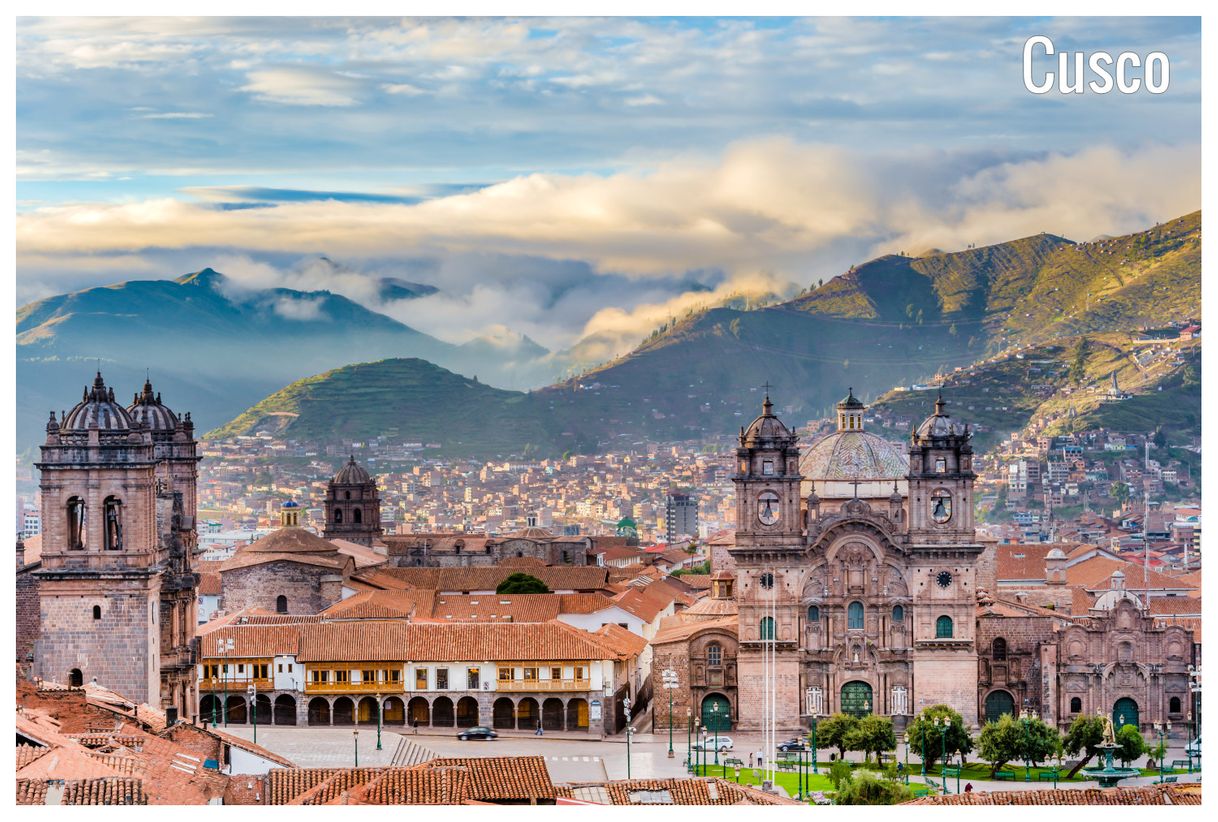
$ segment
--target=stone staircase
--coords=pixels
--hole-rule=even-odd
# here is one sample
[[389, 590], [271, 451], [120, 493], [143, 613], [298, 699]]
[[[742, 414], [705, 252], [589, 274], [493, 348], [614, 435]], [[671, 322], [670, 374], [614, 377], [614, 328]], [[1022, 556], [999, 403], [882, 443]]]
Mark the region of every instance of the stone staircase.
[[420, 764], [435, 759], [438, 755], [433, 751], [410, 739], [402, 737], [390, 761], [390, 765], [396, 767], [407, 767]]

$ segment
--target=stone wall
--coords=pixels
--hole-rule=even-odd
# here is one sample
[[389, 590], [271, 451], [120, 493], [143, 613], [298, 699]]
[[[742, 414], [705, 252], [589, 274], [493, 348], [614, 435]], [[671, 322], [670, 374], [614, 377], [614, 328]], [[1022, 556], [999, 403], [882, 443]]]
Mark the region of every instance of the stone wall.
[[16, 661], [21, 672], [27, 674], [32, 665], [32, 656], [35, 642], [39, 634], [40, 621], [39, 610], [39, 582], [32, 572], [36, 565], [17, 570], [16, 580]]
[[277, 561], [268, 563], [221, 571], [222, 586], [221, 605], [229, 614], [247, 608], [256, 607], [275, 612], [277, 596], [286, 596], [288, 613], [309, 615], [318, 613], [341, 599], [341, 577], [335, 569], [287, 561]]

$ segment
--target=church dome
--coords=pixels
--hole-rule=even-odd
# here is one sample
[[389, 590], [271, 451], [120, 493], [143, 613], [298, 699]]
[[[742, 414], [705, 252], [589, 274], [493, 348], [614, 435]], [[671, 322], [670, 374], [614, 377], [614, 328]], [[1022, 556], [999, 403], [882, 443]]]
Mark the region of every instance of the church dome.
[[867, 431], [838, 431], [821, 439], [803, 453], [800, 459], [800, 472], [805, 480], [851, 481], [896, 480], [905, 478], [909, 470], [908, 456], [899, 445]]
[[772, 447], [778, 441], [784, 441], [783, 445], [793, 440], [795, 434], [772, 412], [773, 406], [767, 393], [763, 405], [763, 414], [755, 419], [747, 428], [742, 430], [741, 441], [745, 447]]
[[108, 431], [128, 431], [135, 427], [135, 422], [124, 408], [116, 401], [112, 387], [108, 390], [99, 371], [95, 379], [92, 389], [86, 388], [82, 400], [65, 417], [59, 429], [67, 431], [85, 431], [93, 427]]
[[360, 485], [365, 484], [371, 481], [371, 477], [367, 471], [355, 461], [353, 456], [351, 456], [348, 463], [343, 466], [333, 478], [332, 482], [337, 485]]
[[150, 381], [146, 380], [142, 393], [136, 394], [132, 405], [127, 410], [132, 419], [154, 431], [173, 431], [177, 428], [178, 419], [174, 412], [162, 403], [159, 393], [154, 394]]
[[934, 413], [926, 418], [916, 429], [916, 436], [920, 439], [940, 438], [957, 435], [962, 433], [944, 410], [946, 403], [940, 394], [935, 403]]

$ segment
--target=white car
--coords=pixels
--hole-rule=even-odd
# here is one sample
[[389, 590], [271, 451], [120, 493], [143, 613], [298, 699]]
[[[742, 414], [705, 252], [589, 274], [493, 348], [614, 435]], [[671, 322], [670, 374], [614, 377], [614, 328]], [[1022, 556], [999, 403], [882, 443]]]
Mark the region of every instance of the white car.
[[724, 736], [712, 736], [695, 742], [693, 746], [695, 750], [710, 751], [718, 750], [720, 752], [724, 752], [733, 750], [734, 743], [730, 737]]
[[1201, 754], [1201, 748], [1200, 735], [1186, 745], [1186, 755], [1199, 758]]

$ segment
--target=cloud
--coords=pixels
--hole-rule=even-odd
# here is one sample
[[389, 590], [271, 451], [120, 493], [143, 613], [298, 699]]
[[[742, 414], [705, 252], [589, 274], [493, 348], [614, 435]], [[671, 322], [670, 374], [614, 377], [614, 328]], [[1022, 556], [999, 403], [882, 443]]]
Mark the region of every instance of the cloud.
[[294, 66], [256, 70], [249, 73], [247, 84], [240, 88], [264, 101], [287, 105], [304, 106], [341, 107], [357, 105], [358, 100], [357, 93], [362, 84], [356, 79], [326, 70], [309, 67]]
[[201, 112], [186, 112], [177, 111], [173, 112], [162, 112], [148, 113], [140, 115], [141, 119], [154, 120], [192, 120], [209, 119], [213, 117], [213, 114]]
[[289, 297], [281, 297], [273, 302], [273, 311], [286, 319], [302, 321], [311, 321], [321, 319], [323, 315], [322, 309], [324, 301], [320, 298], [314, 299], [297, 299]]

